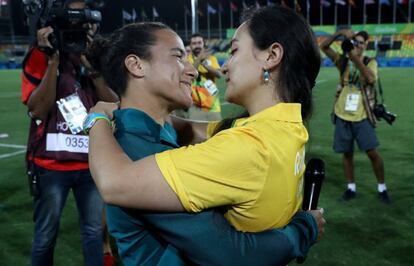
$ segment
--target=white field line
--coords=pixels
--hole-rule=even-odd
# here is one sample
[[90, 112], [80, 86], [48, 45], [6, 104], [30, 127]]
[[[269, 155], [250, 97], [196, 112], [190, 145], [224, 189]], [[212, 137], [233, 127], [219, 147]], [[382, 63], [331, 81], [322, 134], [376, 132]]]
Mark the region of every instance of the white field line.
[[0, 159], [8, 158], [14, 156], [21, 154], [26, 152], [26, 146], [24, 145], [6, 144], [4, 144], [0, 143], [0, 147], [4, 147], [9, 148], [20, 149], [17, 151], [13, 152], [4, 154], [0, 154]]
[[22, 150], [18, 151], [10, 153], [0, 155], [0, 159], [8, 158], [13, 156], [21, 154], [26, 152], [26, 150]]
[[21, 145], [9, 144], [4, 144], [0, 143], [0, 147], [14, 148], [19, 149], [25, 149], [26, 147], [25, 145]]

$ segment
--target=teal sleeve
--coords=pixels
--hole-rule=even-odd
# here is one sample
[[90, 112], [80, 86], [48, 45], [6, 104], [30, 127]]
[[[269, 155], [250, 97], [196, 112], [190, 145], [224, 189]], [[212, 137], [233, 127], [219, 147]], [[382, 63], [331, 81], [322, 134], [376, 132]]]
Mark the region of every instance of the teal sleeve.
[[293, 260], [297, 258], [300, 263], [304, 260], [312, 244], [316, 242], [317, 236], [317, 229], [315, 220], [309, 213], [301, 212], [297, 213], [289, 224], [285, 228], [271, 230], [258, 233], [245, 233], [236, 231], [220, 213], [213, 211], [206, 211], [196, 214], [181, 213], [169, 214], [144, 214], [139, 218], [151, 225], [157, 235], [177, 248], [185, 258], [198, 265], [270, 265], [286, 265]]
[[283, 232], [287, 237], [292, 246], [292, 256], [297, 258], [298, 263], [304, 261], [311, 246], [316, 242], [318, 235], [318, 227], [316, 222], [314, 218], [310, 213], [301, 211], [296, 214], [290, 223], [286, 227], [282, 229]]

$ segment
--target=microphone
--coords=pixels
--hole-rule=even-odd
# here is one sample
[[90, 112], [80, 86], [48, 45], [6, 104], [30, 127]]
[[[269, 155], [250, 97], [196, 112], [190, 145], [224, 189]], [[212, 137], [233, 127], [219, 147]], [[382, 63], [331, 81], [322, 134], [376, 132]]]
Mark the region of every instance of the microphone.
[[318, 158], [311, 158], [307, 164], [304, 177], [304, 195], [302, 207], [303, 210], [317, 210], [318, 201], [322, 185], [325, 175], [325, 165], [324, 161]]
[[[305, 172], [304, 177], [304, 195], [303, 199], [302, 208], [305, 211], [312, 210], [316, 210], [317, 208], [320, 193], [322, 185], [325, 175], [325, 165], [324, 161], [318, 158], [311, 158], [307, 163]], [[306, 256], [304, 257], [300, 257], [296, 258], [296, 263], [301, 264], [305, 262]]]

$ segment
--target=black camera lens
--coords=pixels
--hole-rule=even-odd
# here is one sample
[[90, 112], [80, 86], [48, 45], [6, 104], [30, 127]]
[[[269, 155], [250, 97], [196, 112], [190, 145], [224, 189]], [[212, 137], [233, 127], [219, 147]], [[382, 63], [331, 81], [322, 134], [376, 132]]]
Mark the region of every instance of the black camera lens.
[[386, 122], [391, 125], [392, 125], [392, 124], [395, 120], [396, 119], [396, 115], [389, 112], [386, 112], [383, 117]]
[[349, 52], [354, 49], [355, 44], [354, 41], [355, 40], [350, 39], [346, 39], [342, 42], [341, 46], [342, 50], [347, 53], [348, 52]]
[[392, 125], [396, 118], [396, 114], [390, 113], [392, 112], [387, 111], [385, 105], [381, 104], [379, 104], [375, 106], [373, 112], [375, 116], [378, 120], [384, 119], [388, 124]]

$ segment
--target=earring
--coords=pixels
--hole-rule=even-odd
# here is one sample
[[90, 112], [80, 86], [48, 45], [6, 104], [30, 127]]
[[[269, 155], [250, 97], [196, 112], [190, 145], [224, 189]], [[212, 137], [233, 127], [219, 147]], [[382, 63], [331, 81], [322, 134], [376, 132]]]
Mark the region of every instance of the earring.
[[270, 79], [270, 75], [268, 71], [269, 70], [264, 70], [263, 74], [263, 78], [266, 85], [268, 83]]

